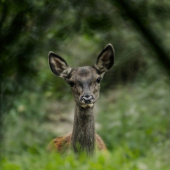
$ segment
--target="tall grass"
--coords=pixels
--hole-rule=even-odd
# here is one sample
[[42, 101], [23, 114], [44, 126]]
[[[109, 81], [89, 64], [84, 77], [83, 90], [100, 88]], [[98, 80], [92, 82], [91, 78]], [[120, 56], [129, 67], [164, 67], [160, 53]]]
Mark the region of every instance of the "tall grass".
[[[99, 125], [97, 129], [98, 133], [102, 137], [106, 144], [108, 149], [108, 153], [98, 153], [94, 156], [91, 157], [84, 155], [78, 157], [72, 153], [70, 153], [63, 155], [56, 153], [51, 154], [46, 152], [46, 147], [49, 141], [58, 135], [53, 131], [51, 131], [43, 125], [49, 121], [47, 117], [51, 103], [47, 96], [42, 99], [42, 94], [29, 94], [25, 92], [22, 96], [15, 101], [15, 107], [8, 112], [5, 121], [5, 138], [3, 146], [3, 151], [2, 170], [51, 170], [56, 169], [63, 170], [67, 169], [88, 170], [100, 170], [104, 169], [127, 170], [169, 170], [170, 165], [169, 161], [170, 157], [169, 152], [170, 142], [169, 138], [170, 122], [170, 109], [169, 105], [170, 101], [170, 90], [169, 85], [163, 78], [149, 84], [145, 83], [138, 83], [124, 87], [125, 86], [120, 86], [115, 89], [110, 90], [106, 93], [101, 95], [98, 103], [96, 109], [97, 112], [96, 119]], [[64, 104], [70, 100], [70, 97], [63, 99]], [[71, 110], [69, 104], [67, 110]]]

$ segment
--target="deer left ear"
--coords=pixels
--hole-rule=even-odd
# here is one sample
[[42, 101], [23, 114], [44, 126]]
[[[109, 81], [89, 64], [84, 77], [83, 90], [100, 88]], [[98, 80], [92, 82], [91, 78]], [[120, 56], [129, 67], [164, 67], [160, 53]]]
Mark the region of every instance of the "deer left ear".
[[114, 63], [114, 57], [115, 55], [114, 50], [112, 44], [108, 44], [102, 51], [99, 55], [96, 62], [94, 66], [100, 73], [103, 73], [109, 70], [110, 70]]
[[72, 69], [70, 68], [72, 67], [69, 67], [64, 59], [58, 55], [53, 52], [49, 52], [49, 64], [52, 71], [55, 75], [63, 78], [68, 78], [69, 75]]

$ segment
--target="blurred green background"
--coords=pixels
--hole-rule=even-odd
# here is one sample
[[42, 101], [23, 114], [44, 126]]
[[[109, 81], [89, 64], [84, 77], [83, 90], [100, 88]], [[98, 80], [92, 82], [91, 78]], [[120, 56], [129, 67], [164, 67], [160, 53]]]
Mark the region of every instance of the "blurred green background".
[[[1, 161], [1, 170], [49, 170], [56, 169], [63, 170], [67, 169], [96, 170], [108, 169], [121, 170], [170, 170], [169, 154], [170, 142], [170, 64], [170, 59], [169, 55], [170, 49], [170, 1], [166, 0], [131, 0], [127, 2], [123, 0], [103, 0], [79, 1], [41, 0], [37, 1], [29, 0], [0, 0], [0, 97], [0, 113]], [[107, 156], [100, 154], [88, 159], [84, 156], [77, 158], [72, 154], [62, 156], [58, 154], [50, 154], [45, 151], [50, 140], [60, 135], [64, 135], [72, 129], [74, 112], [74, 101], [69, 87], [61, 78], [57, 78], [51, 71], [48, 64], [48, 52], [53, 51], [63, 57], [71, 67], [90, 65], [94, 64], [99, 53], [108, 43], [112, 43], [116, 53], [115, 64], [111, 71], [107, 72], [101, 84], [101, 95], [96, 107], [96, 131], [104, 140], [109, 152]]]

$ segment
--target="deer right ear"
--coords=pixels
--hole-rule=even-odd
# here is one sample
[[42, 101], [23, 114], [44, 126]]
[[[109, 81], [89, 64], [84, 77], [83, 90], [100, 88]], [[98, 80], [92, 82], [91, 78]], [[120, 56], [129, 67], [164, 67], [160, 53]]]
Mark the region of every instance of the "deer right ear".
[[102, 51], [99, 55], [96, 62], [94, 66], [100, 73], [103, 73], [109, 70], [110, 70], [114, 63], [114, 55], [115, 57], [114, 50], [112, 44], [108, 44]]
[[69, 67], [64, 59], [58, 55], [53, 52], [49, 52], [49, 64], [52, 71], [55, 75], [63, 78], [67, 78], [69, 75], [71, 71], [71, 67]]

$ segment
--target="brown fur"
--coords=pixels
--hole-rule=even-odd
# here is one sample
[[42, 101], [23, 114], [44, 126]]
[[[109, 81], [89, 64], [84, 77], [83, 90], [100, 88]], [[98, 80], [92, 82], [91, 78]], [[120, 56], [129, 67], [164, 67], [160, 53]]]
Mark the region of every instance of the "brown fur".
[[[48, 146], [48, 151], [57, 151], [61, 153], [63, 153], [69, 149], [71, 144], [71, 141], [72, 133], [70, 133], [64, 136], [58, 137], [52, 140]], [[96, 141], [96, 145], [98, 150], [107, 150], [105, 145], [103, 141], [99, 135], [97, 134], [95, 134]]]

